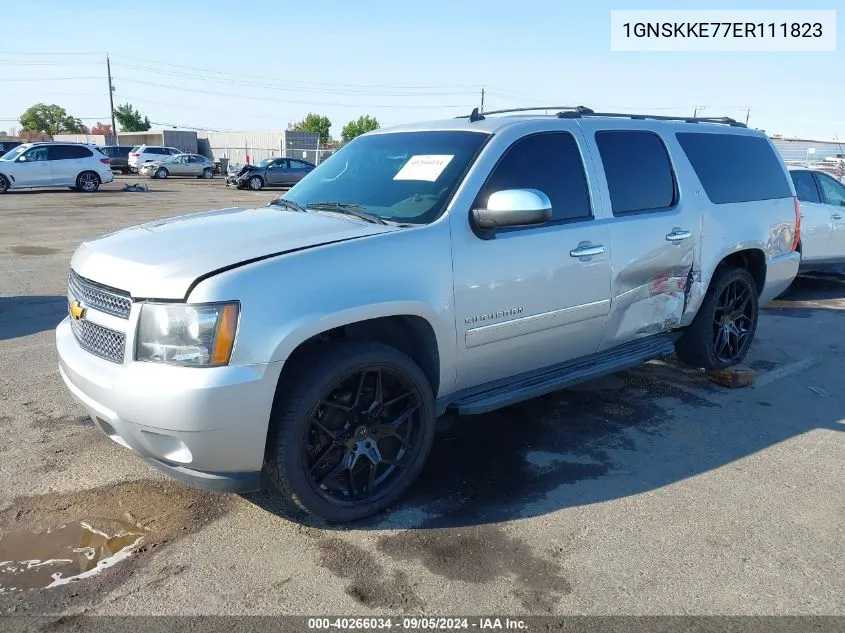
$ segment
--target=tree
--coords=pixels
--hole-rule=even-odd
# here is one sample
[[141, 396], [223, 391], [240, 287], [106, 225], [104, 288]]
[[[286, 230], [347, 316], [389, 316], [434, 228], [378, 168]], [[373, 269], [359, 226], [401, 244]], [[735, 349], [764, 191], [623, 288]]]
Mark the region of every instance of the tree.
[[19, 120], [23, 131], [41, 133], [51, 136], [64, 133], [77, 133], [83, 128], [81, 120], [68, 115], [65, 109], [55, 104], [38, 103], [28, 108], [21, 116]]
[[121, 130], [125, 132], [138, 132], [147, 131], [152, 127], [148, 117], [142, 117], [139, 111], [130, 104], [126, 103], [115, 108], [114, 113], [115, 118], [120, 125]]
[[316, 132], [320, 134], [320, 145], [324, 144], [329, 141], [330, 135], [331, 122], [327, 116], [309, 113], [304, 119], [293, 126], [293, 130]]
[[98, 121], [95, 126], [90, 129], [90, 134], [95, 135], [103, 135], [108, 136], [113, 135], [113, 131], [110, 124], [104, 124]]
[[344, 127], [342, 131], [341, 136], [343, 143], [348, 142], [360, 135], [377, 129], [380, 127], [376, 118], [369, 115], [364, 115], [355, 120], [349, 121]]

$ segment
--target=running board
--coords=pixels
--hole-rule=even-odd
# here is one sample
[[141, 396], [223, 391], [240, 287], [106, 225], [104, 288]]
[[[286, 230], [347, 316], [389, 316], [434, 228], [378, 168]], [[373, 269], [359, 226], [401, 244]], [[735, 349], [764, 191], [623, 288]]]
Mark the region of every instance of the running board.
[[503, 407], [508, 406], [635, 366], [652, 359], [674, 352], [674, 342], [678, 337], [673, 334], [663, 334], [638, 340], [563, 364], [515, 377], [504, 384], [488, 387], [482, 391], [462, 396], [449, 404], [448, 408], [455, 411], [460, 415], [472, 415], [483, 414]]

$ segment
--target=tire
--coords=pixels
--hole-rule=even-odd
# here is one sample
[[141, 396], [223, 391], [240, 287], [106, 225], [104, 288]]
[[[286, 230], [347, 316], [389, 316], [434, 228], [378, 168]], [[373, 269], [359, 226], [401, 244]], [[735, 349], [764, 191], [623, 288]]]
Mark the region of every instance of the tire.
[[202, 178], [207, 179], [212, 179], [214, 176], [213, 169], [211, 168], [205, 168], [202, 174]]
[[154, 177], [158, 179], [165, 179], [168, 177], [169, 173], [166, 168], [160, 168], [155, 172]]
[[[435, 430], [434, 395], [425, 374], [408, 356], [391, 347], [379, 343], [359, 341], [339, 341], [322, 345], [300, 362], [289, 374], [292, 378], [288, 384], [281, 384], [272, 411], [263, 474], [271, 493], [294, 514], [310, 514], [331, 523], [349, 522], [376, 514], [397, 501], [417, 478], [430, 452]], [[347, 403], [359, 401], [352, 413], [341, 411], [342, 395]], [[381, 400], [376, 400], [375, 389], [379, 375], [382, 383]]]
[[248, 187], [250, 190], [257, 191], [261, 190], [264, 186], [263, 178], [259, 176], [252, 176], [248, 181]]
[[[716, 270], [704, 299], [693, 321], [685, 330], [675, 346], [677, 356], [685, 364], [707, 370], [723, 369], [741, 363], [746, 356], [755, 335], [759, 314], [759, 299], [756, 284], [750, 273], [742, 268], [723, 267]], [[728, 308], [732, 310], [731, 314], [726, 314]]]
[[99, 189], [101, 182], [99, 175], [95, 172], [91, 171], [86, 171], [79, 174], [76, 180], [76, 190], [87, 193], [91, 193], [95, 192]]
[[4, 175], [0, 175], [0, 194], [8, 192], [10, 188], [10, 184], [8, 180]]

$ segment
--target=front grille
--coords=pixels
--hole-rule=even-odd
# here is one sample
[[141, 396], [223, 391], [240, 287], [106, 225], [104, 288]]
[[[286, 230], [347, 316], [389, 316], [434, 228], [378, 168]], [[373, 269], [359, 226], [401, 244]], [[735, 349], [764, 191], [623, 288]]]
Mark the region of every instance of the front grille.
[[126, 338], [124, 333], [118, 332], [83, 319], [70, 319], [71, 328], [76, 339], [81, 347], [91, 353], [110, 362], [123, 364]]
[[69, 294], [86, 306], [128, 320], [131, 308], [132, 301], [128, 293], [108, 288], [87, 280], [71, 270], [69, 274], [68, 283]]

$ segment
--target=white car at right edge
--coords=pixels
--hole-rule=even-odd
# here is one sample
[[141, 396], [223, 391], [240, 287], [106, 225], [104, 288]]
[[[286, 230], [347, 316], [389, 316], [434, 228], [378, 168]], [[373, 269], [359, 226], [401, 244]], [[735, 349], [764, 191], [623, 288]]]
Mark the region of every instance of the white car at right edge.
[[845, 264], [845, 186], [831, 175], [820, 170], [790, 165], [789, 170], [801, 207], [801, 239], [799, 247], [802, 256], [800, 272], [820, 271]]

